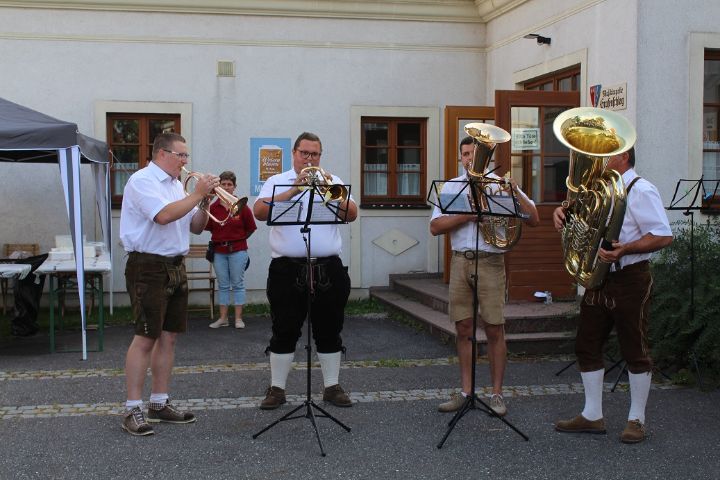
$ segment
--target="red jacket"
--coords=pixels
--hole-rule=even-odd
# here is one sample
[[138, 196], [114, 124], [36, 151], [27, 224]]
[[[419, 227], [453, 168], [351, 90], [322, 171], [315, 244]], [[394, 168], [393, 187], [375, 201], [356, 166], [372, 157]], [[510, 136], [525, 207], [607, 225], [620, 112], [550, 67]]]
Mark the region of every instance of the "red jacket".
[[[249, 207], [245, 204], [238, 214], [232, 217], [222, 226], [211, 218], [209, 219], [205, 229], [212, 232], [212, 240], [215, 246], [215, 253], [231, 253], [236, 251], [245, 250], [248, 248], [246, 239], [257, 229], [252, 213]], [[216, 200], [210, 206], [210, 213], [219, 220], [225, 219], [228, 215], [228, 211], [222, 203]]]

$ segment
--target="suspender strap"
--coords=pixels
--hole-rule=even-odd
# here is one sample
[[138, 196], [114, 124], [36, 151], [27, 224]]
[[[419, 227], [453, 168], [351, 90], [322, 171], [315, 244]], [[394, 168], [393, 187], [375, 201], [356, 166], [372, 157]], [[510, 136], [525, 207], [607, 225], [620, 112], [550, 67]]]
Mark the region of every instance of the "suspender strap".
[[636, 182], [638, 180], [642, 177], [638, 176], [632, 180], [626, 189], [626, 195], [628, 195], [632, 187]]

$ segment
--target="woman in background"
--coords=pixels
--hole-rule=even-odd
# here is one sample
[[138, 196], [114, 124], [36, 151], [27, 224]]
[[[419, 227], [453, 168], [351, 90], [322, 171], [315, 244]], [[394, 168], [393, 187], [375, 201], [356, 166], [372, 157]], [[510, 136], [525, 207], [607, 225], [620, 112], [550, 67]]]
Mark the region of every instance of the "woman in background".
[[[242, 312], [245, 300], [244, 274], [249, 264], [247, 239], [257, 228], [251, 211], [245, 203], [238, 213], [222, 225], [210, 218], [205, 229], [211, 232], [215, 251], [213, 265], [218, 281], [218, 300], [220, 312], [220, 317], [209, 325], [210, 329], [229, 326], [228, 309], [230, 302], [230, 293], [232, 289], [235, 311], [234, 326], [240, 329], [245, 327], [242, 317]], [[236, 187], [236, 175], [230, 171], [220, 173], [220, 185], [226, 192], [233, 194]], [[227, 218], [228, 210], [222, 202], [217, 200], [210, 205], [210, 214], [216, 218], [221, 219]]]

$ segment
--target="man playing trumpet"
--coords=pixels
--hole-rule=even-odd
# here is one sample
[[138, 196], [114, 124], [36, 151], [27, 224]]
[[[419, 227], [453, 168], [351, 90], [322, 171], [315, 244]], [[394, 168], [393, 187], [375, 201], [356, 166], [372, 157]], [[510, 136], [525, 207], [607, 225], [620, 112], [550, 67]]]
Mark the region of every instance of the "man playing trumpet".
[[[269, 241], [272, 253], [267, 282], [267, 296], [271, 307], [272, 335], [269, 345], [271, 373], [271, 383], [260, 405], [260, 409], [276, 409], [286, 402], [285, 385], [293, 361], [296, 344], [301, 335], [301, 329], [307, 315], [307, 297], [308, 293], [306, 249], [300, 225], [271, 226]], [[338, 383], [342, 346], [341, 333], [344, 321], [344, 309], [350, 294], [350, 279], [340, 258], [342, 242], [337, 224], [314, 225], [310, 246], [316, 284], [311, 306], [312, 332], [324, 382], [323, 400], [339, 407], [351, 407], [351, 400]], [[333, 185], [340, 186], [343, 182], [337, 177], [312, 167], [319, 167], [323, 145], [316, 134], [305, 132], [296, 139], [292, 152], [293, 168], [268, 179], [263, 186], [253, 207], [253, 212], [257, 220], [264, 221], [268, 219], [271, 201], [295, 201], [311, 183], [327, 183], [329, 177]], [[339, 209], [347, 212], [346, 221], [353, 222], [357, 215], [357, 206], [351, 198], [345, 195], [339, 202]]]
[[[127, 291], [130, 297], [135, 325], [135, 334], [127, 352], [125, 368], [127, 391], [126, 412], [121, 428], [133, 435], [149, 435], [155, 433], [148, 422], [191, 423], [196, 421], [194, 413], [180, 411], [170, 403], [168, 392], [174, 360], [174, 350], [177, 334], [185, 332], [187, 321], [188, 287], [183, 258], [189, 250], [189, 232], [201, 234], [208, 220], [207, 204], [214, 189], [221, 184], [218, 176], [200, 174], [193, 192], [186, 194], [178, 177], [190, 157], [184, 137], [174, 133], [161, 133], [154, 140], [151, 162], [130, 177], [124, 189], [120, 223], [120, 239], [128, 255], [125, 273]], [[142, 393], [148, 366], [152, 373], [152, 386], [147, 421], [142, 409]]]

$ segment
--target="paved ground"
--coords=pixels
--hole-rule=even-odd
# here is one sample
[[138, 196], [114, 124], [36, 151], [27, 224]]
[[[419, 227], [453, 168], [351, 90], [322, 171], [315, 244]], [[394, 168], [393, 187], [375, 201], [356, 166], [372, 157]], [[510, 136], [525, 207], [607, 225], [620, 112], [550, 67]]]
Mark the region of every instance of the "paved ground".
[[[123, 358], [132, 333], [125, 327], [107, 328], [105, 352], [91, 354], [83, 363], [78, 353], [47, 354], [47, 336], [24, 339], [0, 338], [0, 420], [1, 450], [0, 479], [106, 479], [160, 476], [175, 479], [311, 479], [480, 478], [634, 478], [720, 478], [720, 391], [708, 393], [656, 384], [651, 394], [648, 410], [649, 440], [636, 446], [622, 445], [618, 440], [629, 406], [627, 387], [622, 381], [615, 393], [605, 393], [605, 412], [609, 435], [586, 436], [555, 433], [552, 428], [553, 421], [577, 414], [582, 407], [582, 387], [574, 367], [558, 377], [554, 374], [568, 362], [568, 358], [515, 359], [510, 363], [506, 377], [509, 421], [530, 438], [528, 442], [498, 420], [475, 409], [462, 418], [441, 450], [437, 447], [452, 416], [436, 412], [437, 404], [457, 386], [454, 349], [421, 331], [378, 315], [348, 318], [344, 334], [348, 352], [340, 380], [357, 403], [347, 410], [324, 405], [316, 394], [322, 391], [320, 371], [312, 369], [312, 391], [318, 404], [353, 430], [347, 432], [327, 418], [318, 418], [319, 433], [328, 456], [322, 457], [310, 420], [303, 417], [279, 424], [253, 441], [252, 435], [290, 410], [292, 405], [267, 413], [255, 408], [270, 378], [264, 351], [270, 331], [267, 317], [247, 317], [245, 330], [206, 328], [207, 321], [192, 320], [190, 332], [179, 341], [172, 393], [178, 404], [192, 407], [200, 418], [194, 425], [157, 425], [155, 436], [136, 438], [121, 432], [119, 411], [124, 400]], [[301, 404], [306, 394], [305, 352], [300, 348], [287, 386], [293, 405]], [[485, 393], [487, 365], [478, 365], [479, 392]], [[60, 338], [65, 346], [78, 343], [79, 333]], [[608, 376], [607, 391], [615, 380], [614, 374]]]

